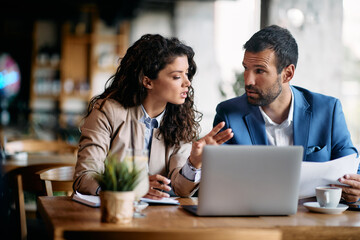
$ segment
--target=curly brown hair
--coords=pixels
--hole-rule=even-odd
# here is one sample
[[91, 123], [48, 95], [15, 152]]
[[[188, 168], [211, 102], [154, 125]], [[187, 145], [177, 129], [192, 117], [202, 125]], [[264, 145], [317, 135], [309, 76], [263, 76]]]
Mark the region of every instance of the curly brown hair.
[[[158, 34], [145, 34], [129, 48], [120, 63], [115, 74], [109, 78], [105, 85], [105, 89], [103, 93], [92, 98], [88, 107], [87, 116], [89, 115], [97, 100], [104, 99], [102, 106], [107, 99], [113, 99], [119, 102], [124, 108], [128, 108], [141, 105], [147, 95], [147, 91], [142, 82], [144, 75], [152, 80], [156, 79], [159, 72], [174, 61], [176, 57], [187, 56], [189, 66], [188, 73], [188, 78], [191, 83], [196, 71], [196, 64], [194, 60], [194, 50], [180, 41], [176, 38], [165, 38]], [[160, 134], [164, 137], [164, 141], [167, 146], [179, 146], [181, 142], [190, 142], [194, 140], [198, 137], [200, 129], [200, 121], [203, 115], [196, 110], [194, 103], [194, 90], [192, 86], [189, 86], [188, 95], [183, 104], [178, 105], [167, 103], [165, 114], [159, 128]]]

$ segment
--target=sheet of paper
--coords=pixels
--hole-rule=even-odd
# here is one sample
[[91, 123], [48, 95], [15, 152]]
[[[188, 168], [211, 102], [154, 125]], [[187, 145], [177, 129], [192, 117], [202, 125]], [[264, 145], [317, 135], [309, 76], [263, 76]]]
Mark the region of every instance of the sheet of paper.
[[320, 186], [325, 186], [330, 184], [334, 184], [343, 185], [337, 180], [346, 174], [357, 173], [360, 159], [356, 158], [356, 154], [352, 154], [347, 156], [326, 162], [303, 162], [302, 165], [300, 183], [299, 198], [301, 199], [315, 196], [315, 187]]
[[139, 200], [146, 202], [150, 204], [166, 204], [175, 205], [179, 205], [179, 201], [173, 198], [163, 198], [159, 200], [155, 200], [147, 198], [142, 198]]

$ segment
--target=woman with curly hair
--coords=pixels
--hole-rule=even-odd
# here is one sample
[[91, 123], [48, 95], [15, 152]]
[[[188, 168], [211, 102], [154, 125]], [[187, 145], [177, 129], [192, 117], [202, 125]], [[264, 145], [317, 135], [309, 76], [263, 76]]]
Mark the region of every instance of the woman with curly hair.
[[149, 149], [149, 159], [148, 166], [150, 187], [146, 197], [156, 199], [170, 196], [165, 191], [170, 191], [170, 181], [172, 189], [176, 195], [183, 197], [191, 196], [198, 188], [203, 146], [207, 144], [222, 144], [233, 136], [231, 129], [219, 132], [225, 123], [218, 124], [211, 132], [201, 139], [197, 140], [199, 133], [199, 122], [202, 116], [194, 107], [194, 91], [191, 85], [193, 77], [196, 72], [196, 65], [193, 58], [194, 53], [191, 47], [185, 45], [176, 38], [165, 38], [160, 35], [145, 34], [128, 49], [115, 74], [108, 80], [104, 92], [91, 100], [81, 130], [77, 163], [74, 178], [74, 189], [84, 194], [98, 195], [101, 190], [93, 175], [104, 171], [104, 161], [109, 152], [116, 153], [123, 157], [127, 148], [144, 149]]

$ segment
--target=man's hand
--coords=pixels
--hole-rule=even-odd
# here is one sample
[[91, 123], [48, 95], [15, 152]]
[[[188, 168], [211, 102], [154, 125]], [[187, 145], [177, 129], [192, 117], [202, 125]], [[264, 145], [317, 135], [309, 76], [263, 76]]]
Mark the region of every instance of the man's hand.
[[355, 202], [359, 201], [360, 195], [360, 175], [358, 174], [347, 174], [340, 178], [339, 177], [339, 182], [349, 185], [350, 186], [335, 185], [331, 185], [334, 186], [342, 188], [342, 198], [347, 202]]
[[153, 175], [149, 176], [149, 192], [143, 197], [156, 200], [160, 200], [160, 199], [169, 197], [169, 194], [161, 191], [169, 191], [172, 189], [167, 185], [170, 184], [170, 180], [167, 178], [158, 174], [155, 175]]
[[197, 169], [201, 168], [202, 162], [202, 157], [203, 147], [206, 145], [220, 145], [224, 143], [233, 137], [233, 134], [232, 129], [229, 128], [219, 133], [220, 130], [225, 126], [225, 122], [221, 122], [218, 124], [205, 136], [192, 144], [192, 148], [189, 160], [192, 165]]

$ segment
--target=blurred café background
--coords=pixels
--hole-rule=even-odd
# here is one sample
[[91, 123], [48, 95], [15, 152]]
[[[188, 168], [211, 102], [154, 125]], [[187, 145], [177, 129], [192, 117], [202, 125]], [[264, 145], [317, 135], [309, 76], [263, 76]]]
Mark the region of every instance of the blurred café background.
[[76, 144], [80, 135], [79, 127], [88, 102], [91, 97], [103, 91], [105, 82], [114, 72], [127, 48], [142, 35], [146, 33], [158, 33], [168, 37], [175, 36], [194, 48], [198, 71], [193, 81], [197, 109], [204, 114], [201, 122], [203, 136], [211, 129], [216, 105], [223, 100], [243, 93], [242, 71], [243, 45], [250, 36], [262, 27], [272, 24], [277, 24], [289, 29], [299, 44], [299, 62], [292, 84], [325, 94], [335, 96], [341, 100], [354, 145], [360, 146], [360, 44], [360, 3], [356, 0], [170, 0], [64, 0], [60, 1], [26, 0], [1, 1], [0, 29], [0, 117], [2, 138], [9, 140], [29, 138], [50, 139], [62, 139], [70, 143]]

